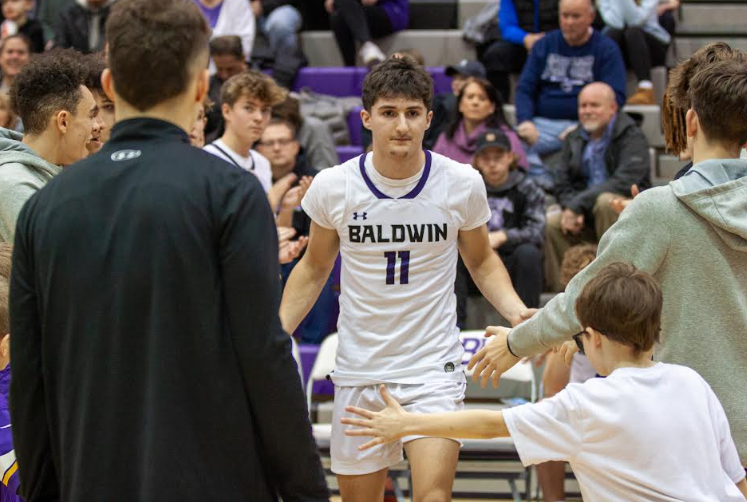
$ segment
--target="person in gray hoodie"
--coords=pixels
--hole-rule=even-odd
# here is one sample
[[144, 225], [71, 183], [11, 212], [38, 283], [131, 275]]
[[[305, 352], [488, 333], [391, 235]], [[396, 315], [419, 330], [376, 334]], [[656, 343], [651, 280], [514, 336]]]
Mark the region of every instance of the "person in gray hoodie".
[[[655, 360], [688, 366], [695, 370], [708, 382], [723, 405], [743, 465], [747, 465], [747, 331], [747, 161], [739, 159], [740, 150], [747, 141], [747, 62], [728, 60], [703, 67], [692, 79], [690, 93], [692, 104], [686, 116], [687, 137], [691, 141], [694, 166], [685, 176], [666, 185], [644, 191], [624, 210], [620, 218], [602, 238], [597, 259], [571, 281], [565, 292], [557, 296], [530, 319], [510, 331], [502, 328], [487, 328], [496, 339], [475, 355], [469, 365], [484, 386], [490, 378], [496, 384], [499, 376], [523, 357], [543, 352], [564, 343], [582, 329], [574, 313], [574, 303], [586, 283], [608, 264], [620, 261], [627, 262], [650, 273], [661, 283], [664, 299], [661, 328], [662, 342], [655, 350]], [[563, 345], [561, 352], [571, 354], [570, 343]]]
[[87, 73], [78, 53], [69, 49], [56, 50], [40, 55], [22, 69], [11, 88], [11, 99], [25, 125], [24, 135], [0, 127], [0, 242], [13, 242], [17, 217], [25, 202], [66, 166], [86, 157], [88, 153], [86, 146], [102, 127], [97, 117], [98, 109], [91, 93], [84, 85]]

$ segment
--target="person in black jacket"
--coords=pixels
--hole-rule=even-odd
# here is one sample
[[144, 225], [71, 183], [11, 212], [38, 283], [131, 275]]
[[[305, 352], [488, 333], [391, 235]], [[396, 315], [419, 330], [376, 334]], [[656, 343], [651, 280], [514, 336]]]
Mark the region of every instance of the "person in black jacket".
[[72, 166], [29, 201], [20, 214], [11, 283], [11, 330], [14, 334], [11, 410], [22, 497], [26, 500], [241, 500], [257, 502], [328, 501], [328, 492], [311, 429], [297, 367], [291, 354], [291, 338], [282, 330], [278, 316], [280, 293], [277, 234], [266, 198], [256, 177], [190, 145], [188, 133], [206, 93], [209, 29], [197, 6], [189, 0], [122, 0], [113, 9], [108, 25], [109, 65], [102, 78], [105, 92], [114, 99], [118, 121], [108, 142], [98, 153]]
[[612, 200], [629, 193], [631, 185], [636, 184], [641, 190], [650, 187], [650, 159], [647, 140], [632, 118], [623, 113], [619, 113], [614, 91], [606, 83], [596, 82], [586, 86], [579, 95], [579, 113], [580, 127], [568, 134], [563, 144], [560, 163], [554, 171], [556, 196], [563, 212], [548, 216], [546, 228], [545, 267], [545, 280], [551, 291], [561, 291], [560, 268], [565, 251], [571, 246], [585, 242], [597, 242], [618, 217], [611, 204]]
[[480, 50], [480, 59], [486, 67], [488, 74], [488, 78], [500, 93], [504, 102], [510, 102], [510, 90], [509, 77], [511, 73], [519, 73], [525, 64], [528, 54], [536, 42], [548, 32], [559, 28], [558, 14], [559, 0], [502, 0], [498, 18], [501, 38]]
[[101, 51], [105, 46], [105, 26], [112, 4], [117, 0], [76, 0], [76, 4], [71, 6], [61, 14], [55, 29], [55, 46], [66, 48], [72, 47], [83, 53], [89, 53]]

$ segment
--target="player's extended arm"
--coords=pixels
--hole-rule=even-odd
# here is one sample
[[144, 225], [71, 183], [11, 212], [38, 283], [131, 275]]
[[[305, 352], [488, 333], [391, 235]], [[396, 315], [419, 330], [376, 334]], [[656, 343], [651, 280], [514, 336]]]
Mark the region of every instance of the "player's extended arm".
[[472, 230], [459, 232], [458, 242], [461, 256], [475, 283], [485, 298], [514, 326], [523, 321], [522, 315], [526, 315], [527, 308], [515, 292], [506, 269], [499, 256], [491, 249], [486, 224]]
[[292, 334], [313, 306], [317, 299], [334, 265], [339, 249], [339, 238], [336, 231], [322, 227], [312, 222], [307, 250], [303, 257], [291, 272], [285, 287], [280, 308], [280, 317], [283, 328], [287, 333]]
[[342, 418], [341, 423], [359, 428], [348, 428], [344, 433], [349, 436], [365, 436], [375, 438], [359, 447], [361, 451], [380, 444], [390, 443], [408, 435], [421, 435], [437, 437], [486, 439], [496, 437], [506, 437], [509, 433], [501, 411], [475, 410], [429, 414], [415, 414], [406, 412], [388, 393], [385, 386], [381, 384], [380, 392], [387, 406], [383, 411], [375, 412], [352, 406], [347, 407], [346, 411], [357, 415], [362, 418]]

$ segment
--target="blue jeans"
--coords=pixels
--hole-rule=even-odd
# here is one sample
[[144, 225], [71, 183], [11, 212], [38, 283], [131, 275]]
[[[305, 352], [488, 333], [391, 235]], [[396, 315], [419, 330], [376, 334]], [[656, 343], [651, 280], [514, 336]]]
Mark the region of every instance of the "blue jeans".
[[259, 28], [267, 37], [269, 41], [271, 49], [274, 54], [283, 51], [289, 51], [284, 53], [293, 53], [297, 50], [298, 44], [298, 39], [297, 32], [301, 29], [302, 19], [298, 10], [290, 5], [284, 5], [273, 10], [268, 16], [264, 16], [260, 18], [258, 24]]
[[542, 188], [550, 188], [555, 184], [551, 174], [544, 164], [541, 157], [548, 155], [561, 150], [563, 142], [557, 137], [569, 127], [577, 124], [577, 121], [549, 119], [540, 117], [534, 117], [533, 122], [539, 134], [538, 141], [527, 150], [527, 157], [529, 164], [528, 175], [536, 181]]

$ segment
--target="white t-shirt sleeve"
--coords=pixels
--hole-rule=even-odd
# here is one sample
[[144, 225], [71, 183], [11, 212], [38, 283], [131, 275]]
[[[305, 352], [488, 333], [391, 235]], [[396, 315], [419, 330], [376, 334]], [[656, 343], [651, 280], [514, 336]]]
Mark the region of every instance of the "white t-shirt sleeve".
[[741, 481], [745, 478], [745, 470], [740, 461], [739, 455], [735, 444], [731, 435], [729, 423], [722, 406], [717, 397], [705, 381], [703, 383], [707, 388], [710, 412], [719, 443], [721, 463], [724, 470], [735, 484]]
[[271, 165], [268, 159], [258, 152], [251, 149], [250, 155], [254, 164], [254, 168], [253, 172], [259, 180], [265, 192], [267, 194], [272, 186], [272, 174]]
[[460, 164], [446, 158], [445, 162], [448, 166], [450, 179], [449, 184], [449, 197], [448, 204], [453, 213], [458, 215], [460, 223], [459, 230], [464, 231], [473, 230], [488, 222], [492, 216], [488, 205], [485, 184], [480, 173], [468, 164]]
[[571, 393], [566, 389], [550, 398], [534, 404], [527, 404], [512, 408], [503, 411], [503, 416], [522, 463], [527, 466], [550, 461], [568, 461], [580, 453], [583, 435], [581, 413]]
[[328, 229], [336, 229], [341, 222], [344, 212], [344, 200], [346, 184], [342, 165], [320, 171], [314, 178], [310, 186], [302, 200], [301, 205], [306, 214], [317, 224]]

